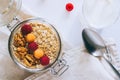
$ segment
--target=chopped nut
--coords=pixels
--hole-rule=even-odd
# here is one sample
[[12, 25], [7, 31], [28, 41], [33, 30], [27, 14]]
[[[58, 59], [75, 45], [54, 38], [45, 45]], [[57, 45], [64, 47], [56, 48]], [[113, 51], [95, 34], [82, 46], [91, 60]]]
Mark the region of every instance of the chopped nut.
[[24, 64], [30, 67], [31, 66], [33, 65], [25, 58], [24, 57], [23, 62]]
[[14, 37], [14, 46], [18, 47], [22, 46], [21, 47], [25, 46], [25, 38], [20, 34], [22, 33], [16, 33], [16, 35]]
[[35, 62], [35, 60], [32, 55], [28, 54], [24, 57], [27, 57], [25, 58], [31, 62]]
[[27, 52], [27, 49], [24, 47], [18, 47], [17, 50], [19, 52]]

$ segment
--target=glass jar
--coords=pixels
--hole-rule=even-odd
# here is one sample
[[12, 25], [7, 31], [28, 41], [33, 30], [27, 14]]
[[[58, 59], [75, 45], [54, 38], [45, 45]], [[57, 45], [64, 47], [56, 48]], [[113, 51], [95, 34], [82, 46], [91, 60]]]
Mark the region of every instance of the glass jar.
[[15, 15], [16, 17], [21, 7], [21, 0], [0, 0], [0, 3], [3, 3], [1, 4], [0, 5], [0, 26], [8, 25], [11, 21], [12, 23], [13, 17], [14, 19]]
[[[13, 26], [11, 27], [14, 27], [12, 31], [11, 30], [11, 34], [9, 38], [9, 43], [8, 45], [10, 54], [13, 60], [17, 65], [23, 69], [28, 71], [31, 72], [35, 73], [38, 72], [43, 72], [49, 70], [53, 73], [52, 74], [56, 75], [60, 75], [64, 73], [64, 71], [65, 71], [70, 67], [66, 64], [66, 60], [62, 59], [62, 55], [63, 55], [61, 51], [62, 51], [62, 44], [60, 36], [58, 32], [55, 28], [55, 26], [54, 26], [43, 19], [41, 18], [31, 18], [33, 19], [29, 19], [19, 22]], [[54, 38], [58, 40], [59, 47], [58, 45], [59, 49], [56, 53], [57, 57], [55, 58], [54, 62], [53, 62], [48, 65], [44, 67], [43, 66], [39, 68], [35, 68], [31, 67], [33, 68], [23, 65], [22, 63], [22, 59], [21, 61], [16, 58], [14, 50], [15, 52], [17, 48], [13, 47], [15, 38], [15, 34], [16, 36], [17, 32], [20, 32], [21, 28], [22, 25], [27, 24], [32, 22], [39, 23], [43, 25], [47, 25], [48, 27], [45, 28], [47, 28], [46, 30], [49, 28], [54, 34], [55, 36], [56, 34], [56, 38]], [[41, 36], [39, 34], [37, 38]], [[43, 31], [40, 29], [39, 29], [39, 30]], [[39, 26], [34, 26], [37, 27]], [[41, 27], [40, 25], [39, 28]], [[39, 44], [38, 41], [37, 43]], [[35, 32], [37, 32], [36, 30]]]
[[[40, 72], [44, 72], [49, 70], [50, 68], [51, 73], [55, 75], [60, 75], [64, 73], [69, 67], [66, 63], [67, 62], [63, 59], [62, 58], [62, 44], [61, 39], [58, 32], [53, 25], [44, 20], [45, 19], [39, 18], [35, 18], [27, 19], [27, 18], [31, 16], [29, 15], [27, 15], [24, 13], [23, 12], [21, 16], [20, 14], [18, 15], [18, 13], [20, 10], [21, 4], [21, 0], [0, 0], [0, 3], [3, 3], [3, 5], [0, 5], [0, 26], [8, 25], [7, 26], [8, 28], [11, 32], [9, 39], [8, 45], [9, 49], [9, 52], [11, 57], [16, 64], [21, 68], [29, 72], [34, 72], [32, 73]], [[17, 29], [20, 29], [23, 24], [30, 22], [33, 22], [31, 21], [36, 22], [34, 21], [42, 23], [46, 25], [50, 25], [49, 26], [54, 33], [55, 31], [55, 34], [57, 37], [59, 41], [59, 45], [60, 43], [59, 48], [60, 48], [58, 52], [56, 53], [58, 54], [54, 62], [47, 66], [43, 68], [37, 69], [39, 68], [30, 68], [25, 66], [17, 59], [13, 53], [13, 47], [12, 49], [14, 37], [15, 33], [19, 30]], [[18, 16], [19, 16], [19, 18], [17, 17]], [[23, 19], [25, 20], [20, 20]], [[23, 16], [24, 15], [24, 18]]]

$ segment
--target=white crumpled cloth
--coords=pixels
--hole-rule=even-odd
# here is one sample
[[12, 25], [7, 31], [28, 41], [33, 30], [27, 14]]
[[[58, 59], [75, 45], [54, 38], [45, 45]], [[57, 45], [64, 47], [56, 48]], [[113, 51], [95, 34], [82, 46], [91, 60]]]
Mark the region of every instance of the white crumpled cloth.
[[[50, 74], [52, 73], [48, 72], [47, 72], [43, 74], [34, 74], [25, 79], [26, 80], [119, 80], [118, 77], [114, 73], [110, 67], [105, 61], [106, 60], [102, 59], [100, 61], [96, 58], [86, 52], [85, 48], [83, 47], [79, 47], [81, 48], [75, 48], [64, 52], [66, 53], [63, 56], [63, 57], [67, 62], [67, 63], [69, 66], [69, 68], [62, 76], [56, 77]], [[111, 50], [113, 49], [111, 46]], [[110, 54], [113, 55], [114, 55], [115, 54]], [[115, 56], [111, 56], [113, 57]]]
[[22, 80], [31, 74], [29, 73], [24, 71], [17, 66], [16, 65], [12, 60], [9, 54], [8, 49], [8, 40], [9, 36], [7, 33], [1, 32], [6, 30], [4, 29], [0, 29], [0, 47], [1, 45], [0, 54], [0, 80]]

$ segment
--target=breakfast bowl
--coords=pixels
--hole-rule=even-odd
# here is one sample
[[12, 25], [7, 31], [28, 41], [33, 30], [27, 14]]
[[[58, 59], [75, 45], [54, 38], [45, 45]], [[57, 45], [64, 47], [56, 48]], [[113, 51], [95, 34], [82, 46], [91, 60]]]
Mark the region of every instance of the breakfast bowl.
[[[14, 62], [21, 68], [30, 72], [37, 73], [35, 72], [40, 72], [50, 70], [53, 74], [61, 74], [66, 70], [67, 70], [69, 66], [67, 64], [66, 66], [66, 61], [62, 59], [62, 44], [60, 36], [58, 32], [53, 25], [44, 20], [45, 19], [39, 18], [31, 18], [33, 19], [29, 19], [22, 21], [20, 21], [14, 25], [11, 31], [10, 37], [9, 38], [8, 47], [10, 55]], [[63, 67], [65, 69], [60, 73], [59, 72]], [[60, 70], [53, 69], [57, 67], [57, 68], [60, 67]]]

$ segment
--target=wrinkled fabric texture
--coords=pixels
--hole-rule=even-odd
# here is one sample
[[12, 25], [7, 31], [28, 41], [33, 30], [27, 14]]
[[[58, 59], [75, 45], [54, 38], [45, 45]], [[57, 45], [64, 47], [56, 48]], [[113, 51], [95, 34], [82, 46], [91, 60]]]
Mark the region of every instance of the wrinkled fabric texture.
[[0, 65], [1, 63], [0, 68], [0, 73], [1, 71], [0, 76], [0, 80], [22, 80], [31, 74], [27, 72], [26, 72], [18, 67], [12, 60], [12, 59], [9, 54], [8, 49], [8, 41], [9, 35], [5, 33], [0, 31], [0, 47], [1, 45], [0, 54]]
[[[0, 73], [1, 71], [0, 76], [0, 80], [22, 80], [31, 75], [32, 73], [27, 72], [17, 66], [12, 60], [12, 59], [9, 54], [8, 49], [8, 41], [10, 34], [10, 32], [6, 26], [2, 26], [4, 27], [0, 27], [0, 47], [1, 45], [0, 52], [0, 65], [1, 63], [0, 68]], [[22, 20], [32, 17], [30, 13], [28, 14], [27, 15], [28, 11], [24, 8], [22, 6], [22, 8], [19, 14], [18, 13], [18, 18], [19, 16], [20, 20]]]
[[61, 76], [60, 77], [56, 77], [50, 74], [52, 73], [49, 72], [44, 73], [46, 74], [34, 74], [25, 79], [26, 80], [49, 80], [47, 79], [52, 80], [119, 80], [117, 76], [116, 75], [105, 61], [104, 59], [99, 60], [86, 52], [86, 50], [82, 48], [76, 48], [74, 49], [73, 49], [66, 51], [64, 55], [63, 54], [63, 58], [67, 61], [68, 66], [69, 64], [69, 69]]

